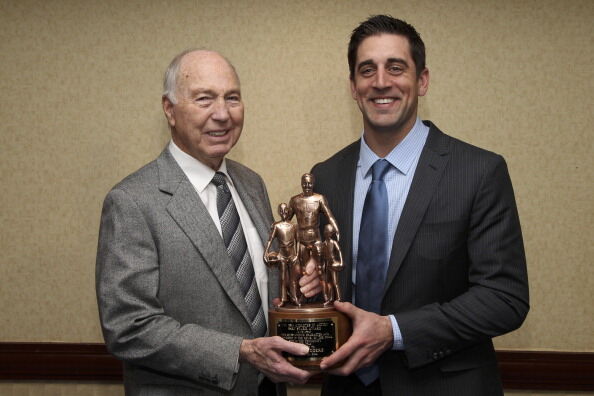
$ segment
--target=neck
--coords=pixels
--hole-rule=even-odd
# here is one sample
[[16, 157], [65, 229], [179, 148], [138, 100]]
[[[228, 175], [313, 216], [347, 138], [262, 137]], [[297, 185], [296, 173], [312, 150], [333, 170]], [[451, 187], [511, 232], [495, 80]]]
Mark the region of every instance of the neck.
[[383, 158], [389, 154], [411, 131], [417, 118], [414, 118], [412, 123], [397, 129], [389, 129], [384, 130], [376, 128], [369, 128], [365, 125], [363, 135], [366, 143], [373, 152], [381, 158]]
[[393, 133], [388, 134], [382, 133], [370, 133], [365, 130], [363, 135], [366, 143], [373, 152], [381, 158], [386, 157], [405, 137], [408, 133], [394, 135]]

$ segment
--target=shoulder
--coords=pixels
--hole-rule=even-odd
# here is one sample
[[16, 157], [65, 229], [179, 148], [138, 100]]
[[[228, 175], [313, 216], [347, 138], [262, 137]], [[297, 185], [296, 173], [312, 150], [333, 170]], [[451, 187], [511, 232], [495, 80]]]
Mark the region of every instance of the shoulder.
[[236, 161], [227, 158], [226, 162], [229, 173], [232, 177], [236, 177], [240, 179], [245, 182], [264, 184], [262, 177], [256, 172], [244, 165]]
[[144, 194], [147, 190], [151, 190], [158, 187], [158, 167], [155, 159], [129, 175], [113, 186], [108, 195], [112, 195], [118, 192], [123, 192], [129, 195]]
[[439, 155], [450, 155], [450, 160], [470, 167], [493, 165], [504, 162], [503, 157], [496, 153], [461, 140], [443, 132], [434, 124], [429, 121], [423, 121], [430, 128], [428, 137], [425, 146], [425, 150], [430, 150], [435, 152]]
[[155, 199], [166, 200], [170, 195], [174, 193], [181, 183], [185, 182], [189, 183], [182, 170], [172, 157], [166, 147], [157, 158], [129, 175], [116, 184], [107, 195], [106, 200], [117, 197], [130, 199], [138, 204], [144, 204], [151, 205], [155, 203]]
[[335, 168], [342, 165], [346, 162], [356, 161], [359, 156], [359, 149], [361, 144], [361, 140], [357, 140], [339, 151], [335, 154], [328, 158], [323, 161], [319, 162], [312, 167], [312, 173], [315, 171], [321, 171]]
[[359, 154], [360, 144], [360, 140], [357, 140], [339, 151], [325, 160], [314, 165], [311, 172], [317, 177], [320, 174], [335, 171], [347, 164], [356, 163]]
[[289, 202], [293, 202], [303, 199], [303, 197], [304, 197], [302, 193], [295, 195], [290, 198]]

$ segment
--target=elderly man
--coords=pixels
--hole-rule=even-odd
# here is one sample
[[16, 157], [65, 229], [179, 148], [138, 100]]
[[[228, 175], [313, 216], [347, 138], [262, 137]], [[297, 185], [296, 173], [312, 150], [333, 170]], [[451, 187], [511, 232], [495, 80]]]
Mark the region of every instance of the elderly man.
[[363, 137], [312, 169], [317, 181], [315, 190], [327, 197], [343, 236], [345, 276], [341, 279], [346, 302], [334, 305], [353, 319], [353, 336], [336, 352], [322, 361], [321, 368], [335, 374], [327, 377], [323, 390], [324, 395], [358, 395], [472, 396], [503, 395], [491, 338], [516, 329], [521, 325], [529, 309], [526, 267], [521, 231], [512, 186], [504, 159], [498, 155], [460, 141], [443, 133], [432, 123], [418, 119], [418, 98], [426, 94], [429, 86], [429, 72], [425, 65], [425, 47], [416, 30], [404, 21], [380, 14], [365, 21], [352, 32], [348, 52], [351, 92], [362, 114]]
[[[166, 72], [162, 104], [171, 132], [171, 141], [158, 158], [124, 179], [109, 192], [103, 206], [97, 258], [96, 285], [101, 323], [108, 350], [124, 362], [124, 381], [127, 395], [273, 395], [276, 389], [261, 373], [275, 382], [305, 383], [311, 374], [292, 366], [282, 357], [282, 353], [306, 354], [307, 346], [286, 341], [277, 337], [267, 338], [267, 309], [272, 299], [278, 297], [278, 274], [274, 271], [267, 272], [262, 257], [268, 229], [273, 220], [266, 189], [261, 178], [248, 168], [225, 157], [239, 139], [242, 130], [244, 113], [239, 80], [234, 67], [218, 53], [204, 50], [184, 51], [174, 58]], [[312, 270], [312, 276], [302, 277], [303, 293], [310, 297], [322, 290]]]

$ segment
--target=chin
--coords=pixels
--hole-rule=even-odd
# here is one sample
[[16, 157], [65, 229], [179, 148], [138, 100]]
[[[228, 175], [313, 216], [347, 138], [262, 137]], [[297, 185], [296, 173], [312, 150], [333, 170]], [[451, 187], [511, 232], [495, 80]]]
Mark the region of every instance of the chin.
[[210, 151], [207, 156], [214, 159], [221, 159], [225, 157], [230, 151], [232, 147], [233, 146], [228, 146], [230, 147], [219, 147]]

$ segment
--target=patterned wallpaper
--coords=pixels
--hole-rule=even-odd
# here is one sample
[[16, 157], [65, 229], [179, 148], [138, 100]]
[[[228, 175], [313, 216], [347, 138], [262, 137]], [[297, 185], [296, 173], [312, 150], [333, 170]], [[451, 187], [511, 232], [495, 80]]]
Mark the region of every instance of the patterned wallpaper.
[[517, 196], [529, 263], [532, 309], [523, 328], [496, 341], [498, 348], [581, 351], [594, 351], [592, 296], [594, 246], [591, 233], [594, 220], [593, 167], [594, 4], [591, 0], [459, 1], [269, 1], [125, 1], [7, 0], [0, 4], [0, 157], [1, 203], [0, 256], [0, 341], [101, 342], [94, 293], [94, 265], [99, 217], [103, 198], [112, 185], [159, 154], [169, 137], [160, 104], [161, 76], [171, 57], [182, 49], [195, 46], [220, 50], [235, 64], [241, 78], [247, 117], [242, 138], [230, 156], [257, 170], [267, 182], [273, 207], [298, 191], [300, 175], [360, 135], [360, 113], [349, 93], [346, 47], [350, 31], [370, 14], [388, 13], [405, 19], [417, 27], [426, 43], [431, 80], [428, 95], [421, 100], [420, 116], [436, 123], [444, 132], [503, 155], [507, 159]]

